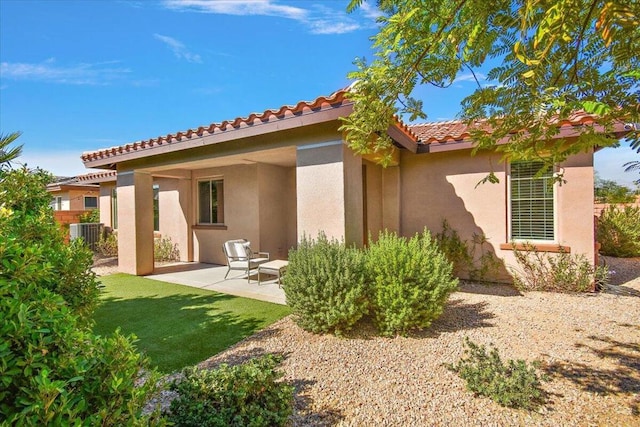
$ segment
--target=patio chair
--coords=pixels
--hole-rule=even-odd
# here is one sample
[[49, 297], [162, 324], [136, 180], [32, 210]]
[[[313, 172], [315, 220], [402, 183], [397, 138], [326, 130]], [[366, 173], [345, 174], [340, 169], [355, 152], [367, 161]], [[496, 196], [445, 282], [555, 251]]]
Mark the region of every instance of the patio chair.
[[226, 279], [231, 270], [241, 270], [246, 272], [248, 283], [250, 280], [250, 272], [258, 268], [259, 265], [269, 261], [269, 252], [253, 252], [250, 246], [250, 242], [245, 239], [237, 239], [235, 240], [226, 241], [223, 245], [223, 251], [227, 259], [228, 270], [225, 276]]

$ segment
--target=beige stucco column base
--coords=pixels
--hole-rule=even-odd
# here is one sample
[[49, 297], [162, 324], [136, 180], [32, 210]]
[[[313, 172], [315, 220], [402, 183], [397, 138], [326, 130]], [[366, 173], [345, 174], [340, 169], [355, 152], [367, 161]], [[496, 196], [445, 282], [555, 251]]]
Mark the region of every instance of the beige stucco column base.
[[118, 214], [118, 271], [125, 273], [139, 275], [152, 274], [154, 267], [153, 244], [153, 187], [152, 176], [146, 173], [131, 171], [118, 171], [117, 182]]

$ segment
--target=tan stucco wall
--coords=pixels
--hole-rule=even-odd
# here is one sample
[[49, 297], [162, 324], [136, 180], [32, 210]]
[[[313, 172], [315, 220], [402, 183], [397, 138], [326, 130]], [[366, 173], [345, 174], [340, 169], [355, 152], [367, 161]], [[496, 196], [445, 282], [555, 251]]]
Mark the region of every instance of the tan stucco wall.
[[293, 231], [295, 233], [296, 218], [295, 209], [289, 209], [295, 206], [295, 181], [291, 181], [290, 169], [271, 165], [258, 164], [258, 185], [260, 236], [261, 250], [268, 251], [271, 259], [287, 259], [289, 249], [297, 243], [289, 239]]
[[194, 261], [210, 263], [227, 264], [221, 247], [226, 240], [243, 238], [249, 240], [254, 251], [265, 251], [270, 253], [271, 259], [286, 259], [289, 248], [295, 244], [295, 240], [291, 241], [289, 237], [295, 235], [296, 226], [295, 211], [289, 211], [296, 203], [290, 199], [295, 198], [295, 180], [290, 168], [259, 164], [250, 164], [197, 170], [193, 172], [192, 192], [193, 204], [192, 222], [196, 225], [197, 181], [202, 178], [222, 178], [224, 182], [224, 227], [216, 227], [196, 226], [193, 231]]
[[98, 189], [94, 190], [90, 190], [72, 191], [74, 190], [69, 191], [70, 210], [85, 210], [84, 201], [85, 196], [95, 197], [99, 197], [99, 190]]
[[296, 183], [297, 205], [297, 229], [298, 241], [304, 236], [315, 238], [321, 230], [330, 238], [343, 239], [345, 234], [345, 216], [343, 151], [342, 141], [337, 141], [328, 145], [323, 145], [316, 147], [299, 147], [297, 151]]
[[383, 216], [383, 229], [400, 233], [401, 228], [400, 224], [401, 218], [401, 191], [400, 170], [399, 166], [390, 166], [382, 170], [382, 178]]
[[173, 244], [177, 245], [180, 257], [180, 261], [193, 261], [193, 252], [191, 243], [192, 235], [191, 231], [192, 205], [191, 179], [161, 178], [154, 178], [154, 184], [159, 186], [159, 231], [162, 238], [170, 238]]
[[365, 210], [366, 224], [365, 234], [364, 238], [368, 240], [369, 234], [375, 241], [380, 231], [384, 229], [383, 220], [383, 211], [384, 207], [383, 194], [383, 186], [382, 167], [371, 162], [363, 162], [365, 168], [366, 204]]
[[[496, 280], [509, 280], [509, 266], [516, 266], [512, 251], [500, 249], [500, 244], [509, 243], [507, 181], [506, 167], [495, 154], [480, 153], [472, 157], [469, 150], [415, 155], [404, 151], [401, 157], [401, 228], [403, 236], [411, 236], [427, 227], [434, 234], [441, 231], [444, 218], [459, 234], [462, 239], [471, 240], [474, 233], [486, 236], [489, 240], [489, 250], [504, 261], [505, 266], [499, 269]], [[580, 253], [592, 260], [594, 255], [593, 242], [593, 174], [591, 153], [574, 157], [564, 164], [566, 184], [557, 187], [556, 209], [557, 229], [556, 243], [571, 246], [571, 253]], [[493, 169], [500, 184], [476, 184]]]
[[106, 228], [107, 227], [113, 228], [112, 209], [111, 202], [112, 202], [111, 198], [112, 190], [115, 186], [115, 183], [101, 183], [100, 186], [99, 204], [100, 214], [100, 222], [104, 224]]
[[361, 247], [364, 245], [367, 234], [364, 229], [363, 181], [362, 158], [354, 154], [346, 145], [342, 145], [343, 153], [345, 217], [345, 243], [348, 245], [354, 245]]
[[595, 255], [594, 244], [595, 239], [594, 232], [594, 184], [593, 153], [583, 153], [572, 157], [561, 165], [564, 169], [564, 178], [567, 182], [557, 187], [558, 195], [557, 199], [558, 211], [562, 213], [558, 218], [558, 234], [561, 239], [560, 243], [569, 245], [573, 253], [585, 254], [589, 259], [594, 259]]
[[119, 170], [117, 180], [118, 214], [118, 270], [125, 273], [143, 275], [152, 273], [154, 268], [153, 251], [153, 214], [139, 214], [142, 213], [153, 213], [153, 201], [152, 178], [150, 174], [138, 172]]
[[192, 224], [197, 224], [197, 185], [198, 180], [206, 178], [222, 178], [224, 187], [224, 218], [226, 229], [217, 229], [204, 226], [195, 228], [193, 233], [194, 245], [194, 260], [200, 262], [226, 264], [226, 259], [222, 251], [222, 245], [227, 240], [243, 238], [251, 241], [253, 250], [260, 250], [259, 219], [259, 201], [257, 195], [257, 164], [204, 169], [193, 171], [192, 198], [194, 202], [194, 209], [192, 215]]
[[[85, 210], [84, 203], [84, 197], [86, 196], [99, 197], [99, 189], [93, 190], [82, 189], [82, 190], [54, 191], [50, 193], [53, 198], [58, 197], [62, 197], [61, 210], [75, 210], [73, 211]], [[56, 210], [56, 204], [52, 201], [51, 206]]]
[[59, 210], [63, 211], [67, 211], [70, 210], [70, 206], [69, 193], [67, 192], [62, 192], [58, 191], [60, 192], [51, 192], [52, 199], [51, 203], [51, 207], [55, 210], [58, 210], [58, 206], [57, 205], [56, 200], [59, 196], [61, 199], [60, 208]]

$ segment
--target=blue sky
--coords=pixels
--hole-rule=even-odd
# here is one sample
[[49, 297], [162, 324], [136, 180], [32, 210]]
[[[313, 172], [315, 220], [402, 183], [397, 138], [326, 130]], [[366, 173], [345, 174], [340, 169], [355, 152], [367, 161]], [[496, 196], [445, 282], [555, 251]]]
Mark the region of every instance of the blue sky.
[[[354, 69], [353, 61], [357, 57], [371, 58], [370, 37], [376, 33], [376, 9], [366, 6], [351, 15], [345, 13], [348, 0], [321, 1], [245, 0], [216, 1], [200, 0], [132, 1], [0, 0], [0, 132], [23, 131], [19, 141], [25, 145], [21, 161], [31, 167], [39, 166], [58, 175], [72, 175], [90, 172], [80, 162], [80, 153], [184, 130], [326, 95], [349, 84], [347, 73]], [[474, 88], [474, 83], [464, 74], [447, 90], [422, 90], [429, 120], [455, 119], [460, 100]], [[623, 143], [621, 148], [603, 150], [596, 154], [596, 167], [601, 177], [630, 185], [637, 175], [622, 172], [621, 164], [639, 157]]]

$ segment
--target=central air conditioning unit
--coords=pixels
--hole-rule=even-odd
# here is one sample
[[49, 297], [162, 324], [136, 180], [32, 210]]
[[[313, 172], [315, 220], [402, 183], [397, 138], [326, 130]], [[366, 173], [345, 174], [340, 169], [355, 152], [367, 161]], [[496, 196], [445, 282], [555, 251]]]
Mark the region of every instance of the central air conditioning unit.
[[100, 223], [77, 223], [75, 224], [70, 224], [70, 240], [83, 239], [86, 245], [90, 247], [94, 251], [96, 250], [96, 246], [100, 239], [103, 233], [104, 224]]

